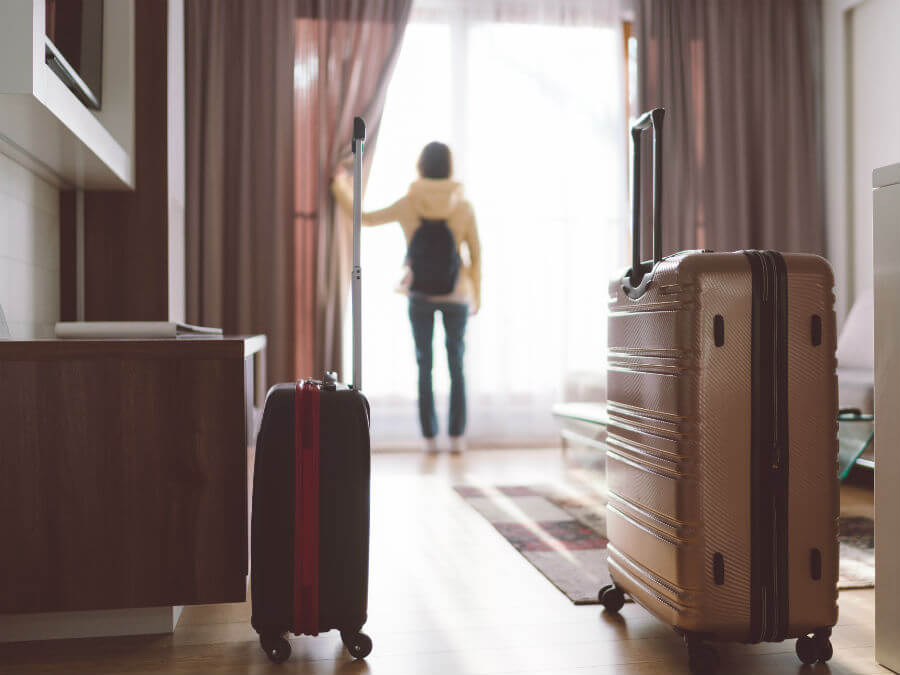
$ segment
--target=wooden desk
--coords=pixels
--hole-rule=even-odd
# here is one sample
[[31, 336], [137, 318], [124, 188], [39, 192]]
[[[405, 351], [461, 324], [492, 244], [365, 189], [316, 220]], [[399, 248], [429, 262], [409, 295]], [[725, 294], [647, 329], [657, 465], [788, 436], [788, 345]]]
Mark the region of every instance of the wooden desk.
[[264, 355], [265, 336], [211, 339], [16, 341], [0, 342], [0, 613], [92, 610], [245, 601], [248, 566], [248, 488], [252, 467], [253, 405], [261, 405], [266, 386], [253, 363]]

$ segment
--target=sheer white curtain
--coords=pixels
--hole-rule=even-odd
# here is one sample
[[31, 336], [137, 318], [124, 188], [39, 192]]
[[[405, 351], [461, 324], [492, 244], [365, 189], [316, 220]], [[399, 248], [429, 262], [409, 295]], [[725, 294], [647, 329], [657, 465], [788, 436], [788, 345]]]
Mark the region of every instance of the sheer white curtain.
[[[447, 141], [454, 153], [454, 178], [463, 182], [478, 219], [483, 255], [483, 300], [481, 312], [469, 320], [466, 347], [469, 435], [472, 443], [551, 443], [557, 437], [549, 406], [564, 398], [566, 385], [584, 373], [601, 382], [606, 340], [606, 284], [613, 270], [626, 264], [627, 145], [622, 26], [616, 3], [578, 2], [432, 2], [414, 9], [387, 97], [380, 137], [365, 197], [365, 209], [384, 207], [406, 193], [420, 149], [431, 140]], [[416, 408], [416, 367], [405, 298], [394, 292], [406, 246], [398, 225], [363, 231], [365, 391], [372, 403], [374, 439], [377, 447], [401, 445], [419, 438]], [[442, 433], [446, 431], [448, 376], [439, 317], [435, 334], [435, 391]]]

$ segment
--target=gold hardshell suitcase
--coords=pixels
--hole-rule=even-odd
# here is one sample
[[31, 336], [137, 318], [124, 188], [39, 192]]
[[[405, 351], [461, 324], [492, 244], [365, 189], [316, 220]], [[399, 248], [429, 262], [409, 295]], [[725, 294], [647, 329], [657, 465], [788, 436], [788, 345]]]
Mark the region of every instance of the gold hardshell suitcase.
[[[614, 586], [601, 589], [600, 600], [607, 610], [618, 611], [626, 594], [684, 635], [694, 672], [715, 671], [718, 657], [708, 641], [763, 642], [798, 638], [797, 655], [806, 663], [828, 660], [833, 655], [829, 638], [837, 617], [839, 487], [836, 468], [837, 409], [833, 275], [828, 261], [814, 255], [751, 250], [725, 253], [689, 251], [661, 257], [661, 158], [663, 109], [655, 109], [634, 122], [633, 266], [609, 284], [608, 363], [608, 561]], [[653, 129], [653, 261], [640, 262], [640, 136], [647, 127]]]

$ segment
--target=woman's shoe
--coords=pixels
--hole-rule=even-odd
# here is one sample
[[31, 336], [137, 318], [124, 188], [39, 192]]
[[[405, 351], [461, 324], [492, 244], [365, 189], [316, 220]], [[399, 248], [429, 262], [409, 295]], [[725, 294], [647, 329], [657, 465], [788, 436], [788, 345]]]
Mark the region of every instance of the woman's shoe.
[[423, 444], [423, 450], [425, 454], [430, 456], [438, 454], [438, 449], [437, 442], [435, 437], [425, 437]]
[[464, 453], [466, 449], [466, 442], [464, 436], [451, 436], [449, 440], [450, 440], [450, 453], [454, 455], [460, 455]]

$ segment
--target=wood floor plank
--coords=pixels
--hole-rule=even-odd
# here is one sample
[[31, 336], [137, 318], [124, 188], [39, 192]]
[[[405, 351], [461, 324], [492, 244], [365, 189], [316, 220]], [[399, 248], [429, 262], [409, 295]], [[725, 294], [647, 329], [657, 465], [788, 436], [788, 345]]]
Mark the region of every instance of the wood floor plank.
[[[453, 491], [454, 484], [504, 485], [566, 482], [576, 478], [589, 487], [597, 483], [596, 455], [569, 453], [565, 461], [559, 450], [495, 450], [469, 453], [464, 458], [426, 458], [411, 453], [377, 454], [374, 462], [370, 608], [366, 631], [373, 637], [374, 651], [364, 663], [349, 658], [336, 633], [291, 639], [293, 654], [289, 663], [279, 667], [266, 659], [251, 628], [249, 603], [186, 607], [174, 635], [61, 641], [0, 645], [0, 673], [304, 673], [310, 675], [490, 675], [509, 673], [525, 675], [647, 675], [689, 673], [685, 649], [677, 634], [633, 603], [625, 605], [620, 616], [609, 615], [597, 606], [575, 606]], [[793, 641], [774, 644], [720, 646], [724, 674], [872, 675], [886, 673], [873, 660], [874, 591], [857, 589], [840, 594], [840, 621], [834, 632], [835, 657], [829, 665], [804, 669], [795, 656]], [[841, 493], [847, 510], [863, 515], [871, 512], [871, 490], [856, 486]]]

